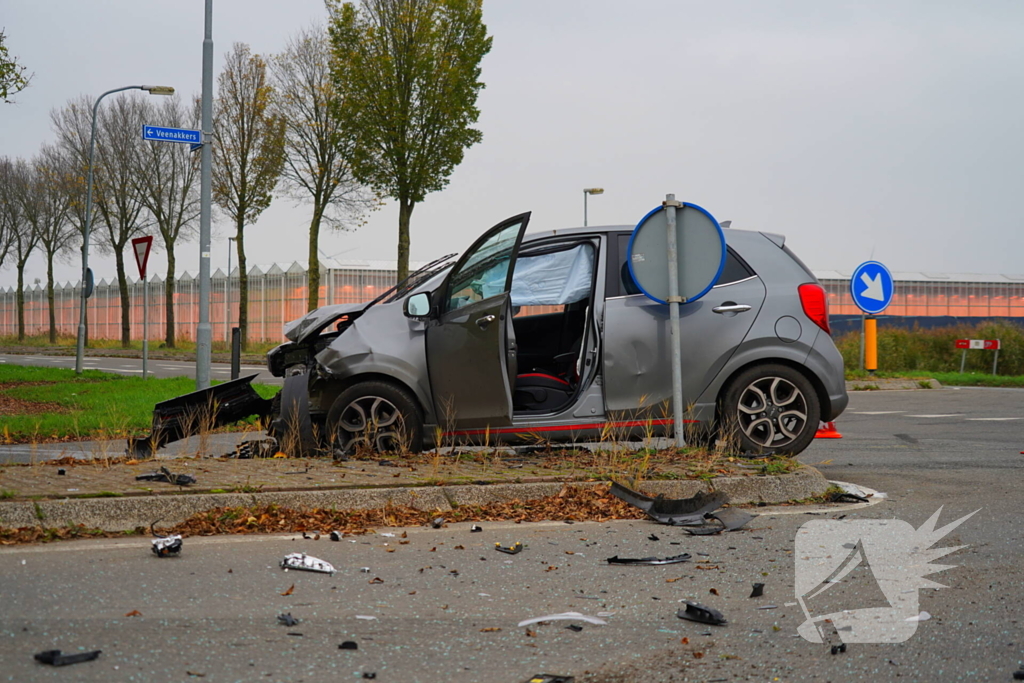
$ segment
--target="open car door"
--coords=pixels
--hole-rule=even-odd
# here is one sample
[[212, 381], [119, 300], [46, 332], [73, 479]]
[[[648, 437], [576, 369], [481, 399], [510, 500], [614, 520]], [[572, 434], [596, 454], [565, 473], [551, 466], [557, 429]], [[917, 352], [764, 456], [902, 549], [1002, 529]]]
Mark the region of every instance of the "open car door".
[[426, 334], [426, 350], [429, 374], [438, 422], [444, 428], [462, 429], [506, 426], [512, 423], [512, 391], [516, 375], [516, 350], [511, 318], [511, 283], [515, 262], [530, 216], [529, 212], [505, 220], [480, 237], [460, 259], [435, 294], [436, 323], [428, 326]]

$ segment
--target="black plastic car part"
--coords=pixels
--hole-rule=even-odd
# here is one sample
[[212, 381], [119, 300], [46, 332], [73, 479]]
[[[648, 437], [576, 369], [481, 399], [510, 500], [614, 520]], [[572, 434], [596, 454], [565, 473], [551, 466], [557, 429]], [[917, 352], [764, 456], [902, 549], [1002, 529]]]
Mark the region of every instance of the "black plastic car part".
[[640, 558], [622, 558], [615, 556], [607, 559], [608, 564], [629, 565], [664, 565], [678, 563], [687, 561], [692, 557], [687, 552], [676, 556], [661, 558], [652, 557]]
[[714, 625], [726, 625], [727, 621], [722, 613], [712, 608], [691, 601], [685, 600], [686, 607], [677, 612], [677, 617], [683, 619]]
[[617, 483], [613, 483], [610, 489], [611, 494], [645, 512], [652, 519], [663, 524], [687, 526], [698, 526], [703, 524], [705, 515], [718, 509], [728, 502], [728, 496], [720, 492], [700, 492], [690, 498], [680, 499], [652, 498], [634, 491]]
[[127, 445], [127, 455], [136, 458], [147, 458], [153, 456], [159, 448], [171, 442], [255, 415], [266, 417], [270, 412], [272, 401], [261, 397], [251, 385], [257, 374], [231, 381], [164, 401], [155, 405], [150, 436], [129, 439]]
[[102, 651], [100, 650], [70, 654], [62, 654], [62, 650], [47, 650], [34, 655], [34, 659], [42, 663], [54, 666], [61, 666], [95, 660], [98, 658]]

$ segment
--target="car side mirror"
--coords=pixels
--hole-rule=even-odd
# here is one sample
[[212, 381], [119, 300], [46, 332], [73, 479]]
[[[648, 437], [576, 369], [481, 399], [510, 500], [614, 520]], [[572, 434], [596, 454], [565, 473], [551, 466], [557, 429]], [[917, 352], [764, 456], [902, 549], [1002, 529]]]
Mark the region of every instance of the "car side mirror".
[[405, 300], [404, 307], [405, 316], [412, 318], [423, 318], [428, 316], [431, 310], [430, 297], [428, 293], [424, 292], [420, 292], [409, 297]]

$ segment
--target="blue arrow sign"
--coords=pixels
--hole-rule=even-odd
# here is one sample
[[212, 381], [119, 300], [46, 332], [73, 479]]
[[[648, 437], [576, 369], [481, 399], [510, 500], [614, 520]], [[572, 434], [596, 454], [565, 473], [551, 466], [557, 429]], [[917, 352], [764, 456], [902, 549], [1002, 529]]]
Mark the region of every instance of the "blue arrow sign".
[[201, 143], [201, 132], [197, 130], [180, 129], [146, 125], [143, 125], [143, 139], [147, 140], [194, 144]]
[[861, 310], [868, 314], [876, 314], [881, 312], [891, 303], [894, 293], [894, 280], [887, 267], [876, 261], [870, 261], [860, 264], [854, 271], [850, 281], [851, 294], [854, 302]]

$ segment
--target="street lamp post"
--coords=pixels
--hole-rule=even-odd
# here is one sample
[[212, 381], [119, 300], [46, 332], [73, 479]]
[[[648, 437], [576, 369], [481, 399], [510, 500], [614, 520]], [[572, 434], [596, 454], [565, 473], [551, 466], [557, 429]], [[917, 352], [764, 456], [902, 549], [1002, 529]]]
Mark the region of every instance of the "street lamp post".
[[583, 188], [584, 198], [584, 227], [587, 227], [588, 223], [587, 210], [587, 200], [589, 195], [598, 195], [604, 193], [604, 188]]
[[119, 92], [134, 89], [144, 90], [154, 95], [171, 95], [175, 92], [173, 87], [167, 86], [139, 85], [132, 85], [110, 90], [100, 95], [94, 103], [92, 114], [91, 131], [87, 176], [87, 201], [83, 234], [82, 259], [83, 263], [80, 310], [80, 318], [78, 328], [75, 373], [81, 375], [83, 368], [87, 300], [88, 296], [87, 286], [89, 269], [88, 264], [89, 243], [91, 224], [91, 215], [93, 176], [93, 164], [95, 141], [97, 112], [101, 101], [105, 96]]

